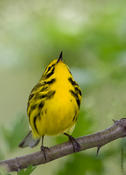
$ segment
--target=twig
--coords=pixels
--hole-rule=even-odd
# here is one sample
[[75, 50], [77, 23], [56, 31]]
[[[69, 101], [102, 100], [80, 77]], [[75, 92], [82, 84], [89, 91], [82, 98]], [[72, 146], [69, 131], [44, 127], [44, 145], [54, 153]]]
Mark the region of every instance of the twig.
[[[23, 156], [8, 160], [5, 160], [0, 162], [0, 166], [4, 166], [9, 172], [13, 171], [17, 171], [20, 169], [22, 169], [27, 167], [30, 165], [37, 165], [46, 163], [59, 158], [73, 153], [73, 148], [71, 142], [66, 142], [52, 147], [47, 150], [46, 155], [46, 161], [45, 159], [42, 151], [37, 152], [27, 155]], [[100, 147], [112, 141], [126, 136], [126, 119], [124, 118], [117, 121], [114, 121], [114, 125], [104, 130], [91, 135], [80, 137], [76, 139], [78, 143], [79, 143], [81, 147], [80, 151], [88, 149], [95, 147]]]

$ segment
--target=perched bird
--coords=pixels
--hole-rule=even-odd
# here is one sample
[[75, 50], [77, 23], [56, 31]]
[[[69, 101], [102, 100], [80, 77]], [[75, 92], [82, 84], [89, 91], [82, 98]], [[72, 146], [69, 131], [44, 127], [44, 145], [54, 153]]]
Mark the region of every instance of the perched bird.
[[29, 119], [30, 127], [31, 125], [31, 130], [28, 134], [19, 145], [19, 147], [25, 147], [29, 146], [32, 147], [36, 146], [39, 142], [41, 137], [42, 139], [42, 143], [41, 150], [44, 151], [44, 154], [46, 158], [45, 151], [46, 147], [43, 146], [43, 142], [45, 134], [50, 136], [53, 135], [63, 134], [69, 137], [69, 140], [72, 142], [74, 151], [78, 151], [80, 148], [80, 146], [76, 140], [70, 134], [74, 127], [77, 120], [81, 101], [81, 96], [82, 96], [80, 87], [79, 86], [73, 78], [71, 73], [67, 65], [63, 62], [62, 53], [61, 51], [59, 58], [54, 60], [48, 65], [39, 81], [34, 87], [31, 92], [28, 100], [27, 109], [27, 114]]

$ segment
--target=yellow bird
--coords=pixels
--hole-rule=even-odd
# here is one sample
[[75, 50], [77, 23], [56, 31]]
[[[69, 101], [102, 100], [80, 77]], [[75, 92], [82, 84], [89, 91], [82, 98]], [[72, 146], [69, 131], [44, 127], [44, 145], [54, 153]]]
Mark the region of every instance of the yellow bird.
[[42, 137], [42, 143], [41, 150], [44, 151], [46, 147], [43, 146], [43, 142], [45, 134], [50, 136], [53, 135], [63, 134], [69, 137], [69, 140], [72, 142], [74, 151], [78, 151], [80, 149], [80, 145], [77, 142], [70, 134], [74, 127], [77, 120], [79, 110], [81, 101], [81, 96], [82, 96], [80, 87], [79, 86], [73, 78], [68, 66], [63, 62], [62, 53], [61, 51], [59, 58], [54, 60], [48, 65], [43, 74], [40, 80], [31, 91], [28, 101], [27, 110], [27, 114], [29, 119], [30, 127], [31, 125], [31, 130], [28, 134], [19, 145], [21, 147], [25, 147], [29, 146], [32, 147], [36, 146], [39, 142], [41, 137]]

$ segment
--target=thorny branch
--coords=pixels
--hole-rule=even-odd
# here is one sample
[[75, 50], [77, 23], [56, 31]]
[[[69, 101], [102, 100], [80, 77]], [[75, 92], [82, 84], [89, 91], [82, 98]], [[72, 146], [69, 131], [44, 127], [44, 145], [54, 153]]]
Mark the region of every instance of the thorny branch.
[[[29, 166], [30, 165], [37, 165], [44, 164], [51, 161], [73, 153], [73, 147], [71, 143], [72, 142], [64, 142], [66, 143], [59, 144], [52, 147], [47, 150], [46, 151], [46, 161], [43, 154], [41, 151], [30, 154], [24, 156], [13, 158], [15, 159], [4, 160], [0, 162], [0, 166], [4, 167], [10, 172], [14, 171], [18, 171], [19, 169], [23, 169]], [[112, 141], [126, 136], [126, 118], [122, 118], [122, 119], [115, 121], [114, 122], [113, 126], [102, 131], [98, 132], [94, 134], [89, 135], [80, 137], [76, 139], [77, 141], [80, 145], [80, 151], [88, 149], [95, 147], [99, 148], [104, 145]]]

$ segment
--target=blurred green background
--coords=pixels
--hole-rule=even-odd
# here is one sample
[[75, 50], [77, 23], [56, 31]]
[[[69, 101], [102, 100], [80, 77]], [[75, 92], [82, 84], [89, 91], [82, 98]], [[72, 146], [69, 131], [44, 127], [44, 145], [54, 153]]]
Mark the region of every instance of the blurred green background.
[[[26, 0], [10, 0], [0, 0], [0, 112], [0, 159], [6, 159], [34, 152], [39, 150], [40, 145], [33, 149], [27, 148], [23, 150], [17, 147], [18, 144], [28, 131], [28, 121], [26, 115], [26, 107], [29, 94], [32, 88], [38, 81], [49, 62], [58, 57], [61, 50], [63, 50], [64, 63], [68, 64], [75, 79], [81, 87], [83, 94], [83, 98], [79, 118], [73, 135], [77, 137], [98, 131], [112, 125], [112, 119], [119, 119], [126, 116], [126, 27], [126, 1], [106, 0], [107, 1], [93, 0], [63, 1], [55, 0]], [[39, 175], [43, 174], [48, 175], [79, 175], [103, 175], [107, 174], [111, 175], [116, 174], [121, 175], [121, 148], [125, 146], [125, 140], [117, 140], [101, 148], [100, 156], [96, 157], [96, 149], [92, 149], [71, 155], [38, 167], [33, 171], [32, 175]], [[66, 138], [62, 135], [57, 137], [49, 137], [45, 139], [45, 143], [49, 146], [63, 142]], [[124, 159], [126, 155], [124, 149]]]

